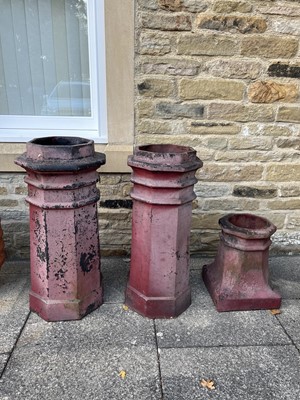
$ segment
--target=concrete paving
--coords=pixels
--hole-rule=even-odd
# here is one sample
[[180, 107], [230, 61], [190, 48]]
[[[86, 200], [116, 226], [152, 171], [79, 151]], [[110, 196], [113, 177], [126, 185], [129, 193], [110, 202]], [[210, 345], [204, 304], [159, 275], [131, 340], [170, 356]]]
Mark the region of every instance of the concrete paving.
[[[29, 262], [6, 262], [0, 273], [0, 400], [87, 399], [112, 400], [116, 399], [161, 400], [209, 399], [230, 400], [300, 400], [300, 257], [270, 257], [270, 284], [282, 294], [283, 300], [280, 314], [274, 315], [268, 310], [241, 312], [217, 313], [201, 278], [201, 267], [211, 260], [202, 258], [191, 258], [192, 306], [177, 319], [163, 320], [153, 320], [144, 318], [132, 311], [123, 308], [124, 293], [129, 267], [129, 260], [120, 258], [105, 258], [102, 262], [102, 271], [104, 279], [104, 305], [80, 321], [48, 323], [28, 310]], [[213, 380], [215, 389], [211, 390], [201, 385], [202, 380]]]

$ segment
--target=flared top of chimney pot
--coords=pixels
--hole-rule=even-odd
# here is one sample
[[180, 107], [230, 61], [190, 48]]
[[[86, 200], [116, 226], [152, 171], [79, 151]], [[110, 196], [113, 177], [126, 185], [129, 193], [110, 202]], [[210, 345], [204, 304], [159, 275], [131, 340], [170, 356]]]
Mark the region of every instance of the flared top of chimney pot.
[[144, 145], [136, 146], [134, 150], [133, 155], [128, 158], [128, 166], [138, 167], [150, 170], [158, 170], [165, 171], [170, 170], [177, 171], [185, 171], [198, 169], [203, 165], [202, 161], [198, 158], [195, 150], [190, 147], [171, 144], [150, 144]]
[[50, 137], [36, 138], [26, 143], [26, 152], [19, 156], [15, 161], [16, 164], [28, 170], [31, 170], [43, 172], [57, 172], [78, 171], [90, 169], [96, 169], [105, 163], [106, 159], [105, 154], [101, 153], [95, 152], [94, 147], [94, 141], [88, 139], [77, 137], [52, 136]]
[[249, 239], [254, 238], [252, 239], [266, 238], [270, 237], [277, 229], [275, 225], [267, 219], [256, 215], [245, 213], [239, 214], [229, 214], [223, 217], [219, 221], [219, 223], [222, 228], [224, 232], [238, 236], [242, 238]]
[[33, 160], [48, 160], [52, 159], [63, 160], [68, 160], [79, 159], [85, 157], [92, 157], [94, 154], [94, 141], [88, 139], [77, 137], [71, 137], [54, 136], [48, 137], [34, 139], [27, 143], [26, 147], [27, 153], [27, 157]]

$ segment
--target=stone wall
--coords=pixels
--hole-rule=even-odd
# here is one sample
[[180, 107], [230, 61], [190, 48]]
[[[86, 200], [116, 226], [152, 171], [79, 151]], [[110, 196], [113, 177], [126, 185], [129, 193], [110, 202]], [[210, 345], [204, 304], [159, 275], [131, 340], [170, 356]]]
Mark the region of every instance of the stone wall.
[[299, 252], [300, 238], [300, 124], [299, 84], [300, 70], [299, 37], [300, 33], [300, 5], [298, 0], [289, 1], [181, 0], [137, 0], [136, 8], [136, 143], [175, 143], [194, 147], [205, 164], [197, 175], [199, 181], [196, 187], [197, 199], [194, 204], [191, 244], [192, 252], [210, 253], [215, 251], [218, 240], [218, 219], [226, 213], [235, 212], [249, 212], [264, 216], [277, 225], [278, 230], [273, 237], [272, 253], [286, 253]]
[[[194, 201], [191, 240], [191, 253], [214, 254], [219, 240], [218, 218], [231, 212], [251, 212], [267, 217], [279, 228], [273, 238], [272, 253], [298, 253], [300, 243], [300, 115], [299, 92], [300, 62], [299, 44], [300, 26], [300, 1], [227, 0], [133, 0], [136, 4], [135, 99], [136, 143], [175, 143], [194, 147], [205, 165], [197, 174], [199, 181], [194, 188], [198, 198]], [[101, 174], [99, 216], [102, 254], [127, 256], [130, 252], [131, 226], [130, 174]], [[0, 213], [6, 246], [9, 258], [29, 258], [29, 244], [28, 207], [24, 200], [27, 192], [22, 173], [0, 173]]]
[[[130, 174], [101, 174], [101, 180], [98, 185], [101, 195], [98, 211], [101, 248], [101, 255], [106, 256], [112, 255], [125, 256], [130, 255], [131, 227], [131, 212], [132, 204], [129, 194], [131, 185], [130, 182]], [[1, 225], [3, 229], [4, 239], [7, 256], [10, 259], [28, 259], [30, 251], [29, 226], [29, 206], [25, 203], [25, 198], [27, 194], [27, 186], [24, 182], [24, 173], [1, 173], [0, 178], [0, 207]]]

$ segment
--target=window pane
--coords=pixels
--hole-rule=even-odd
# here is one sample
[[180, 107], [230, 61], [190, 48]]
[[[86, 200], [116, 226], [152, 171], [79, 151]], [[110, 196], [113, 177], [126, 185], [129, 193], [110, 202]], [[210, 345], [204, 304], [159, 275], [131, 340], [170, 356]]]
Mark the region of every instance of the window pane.
[[87, 19], [87, 0], [0, 0], [0, 115], [29, 115], [36, 116], [40, 115], [57, 116], [91, 116], [90, 82]]

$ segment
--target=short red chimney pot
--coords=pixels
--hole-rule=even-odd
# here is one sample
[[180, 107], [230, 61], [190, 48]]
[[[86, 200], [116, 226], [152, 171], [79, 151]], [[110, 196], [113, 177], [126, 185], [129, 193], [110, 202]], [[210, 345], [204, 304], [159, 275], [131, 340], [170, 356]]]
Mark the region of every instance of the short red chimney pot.
[[276, 231], [276, 227], [271, 222], [264, 218], [250, 214], [229, 214], [220, 219], [219, 223], [221, 227], [220, 242], [215, 260], [212, 264], [203, 267], [202, 277], [218, 311], [250, 310], [261, 309], [275, 309], [280, 308], [281, 302], [281, 296], [272, 290], [268, 283], [268, 261], [269, 249], [271, 242], [270, 237]]

